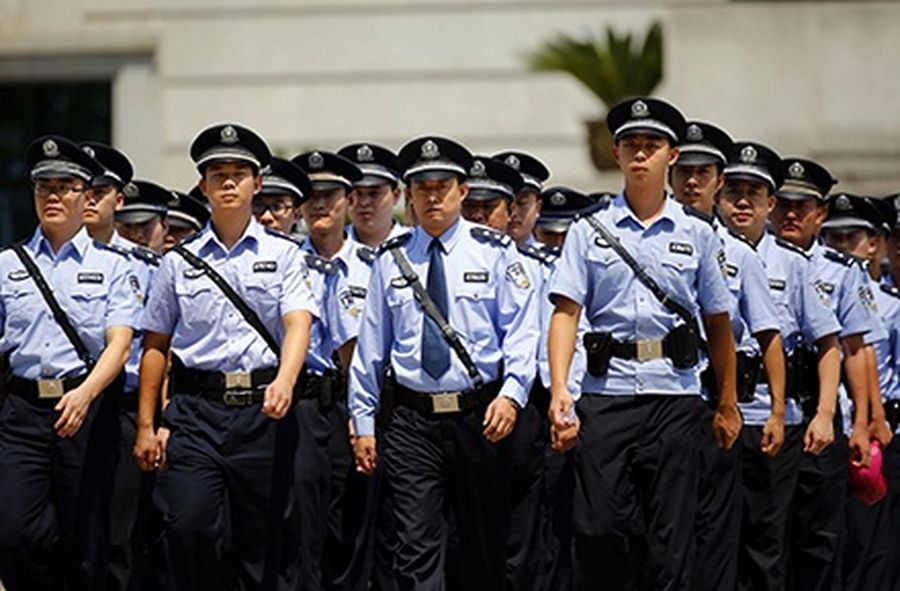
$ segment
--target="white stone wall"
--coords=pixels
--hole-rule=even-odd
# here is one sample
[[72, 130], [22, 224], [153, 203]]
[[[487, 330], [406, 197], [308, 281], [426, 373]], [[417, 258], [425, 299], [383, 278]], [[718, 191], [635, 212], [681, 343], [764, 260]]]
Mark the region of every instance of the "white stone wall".
[[186, 153], [191, 138], [207, 123], [238, 120], [263, 132], [275, 150], [288, 156], [311, 147], [334, 149], [350, 141], [368, 140], [394, 147], [423, 132], [455, 136], [480, 154], [510, 147], [529, 150], [547, 161], [558, 180], [586, 190], [617, 189], [616, 175], [601, 176], [592, 170], [584, 143], [583, 120], [602, 114], [602, 106], [575, 82], [563, 75], [529, 73], [523, 66], [523, 54], [559, 32], [601, 31], [606, 24], [641, 30], [652, 20], [662, 19], [666, 33], [666, 78], [658, 93], [680, 105], [689, 116], [711, 120], [728, 128], [736, 137], [762, 140], [782, 153], [811, 155], [832, 167], [851, 190], [881, 192], [900, 188], [900, 4], [892, 2], [733, 3], [722, 0], [617, 1], [491, 0], [0, 0], [0, 78], [24, 78], [44, 74], [92, 72], [103, 59], [119, 60], [114, 79], [114, 141], [131, 155], [141, 176], [186, 189], [195, 176]]

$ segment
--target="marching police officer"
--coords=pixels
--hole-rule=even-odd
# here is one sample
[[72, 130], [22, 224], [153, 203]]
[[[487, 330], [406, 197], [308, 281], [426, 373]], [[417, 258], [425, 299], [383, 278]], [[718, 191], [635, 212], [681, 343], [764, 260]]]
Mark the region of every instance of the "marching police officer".
[[529, 154], [517, 151], [506, 151], [494, 155], [493, 159], [502, 162], [516, 171], [522, 176], [523, 184], [509, 204], [509, 221], [507, 227], [507, 232], [517, 244], [530, 244], [535, 241], [533, 231], [541, 210], [541, 201], [540, 196], [550, 175], [550, 171], [543, 162]]
[[614, 154], [625, 177], [625, 191], [571, 227], [551, 291], [556, 306], [551, 322], [549, 349], [554, 429], [568, 429], [574, 421], [568, 379], [580, 314], [587, 315], [592, 331], [584, 335], [588, 369], [577, 406], [582, 427], [576, 450], [576, 487], [573, 513], [575, 528], [575, 589], [591, 589], [601, 580], [618, 589], [637, 576], [647, 588], [688, 588], [691, 584], [689, 549], [696, 509], [700, 431], [696, 428], [701, 416], [698, 315], [702, 312], [720, 396], [714, 420], [715, 439], [727, 450], [737, 440], [741, 422], [736, 403], [734, 343], [728, 316], [729, 298], [721, 266], [722, 246], [708, 220], [668, 198], [665, 191], [666, 172], [678, 160], [678, 145], [685, 133], [685, 120], [675, 107], [658, 99], [638, 98], [616, 104], [606, 118], [614, 139]]
[[393, 217], [393, 211], [399, 203], [401, 196], [399, 163], [396, 154], [384, 147], [369, 143], [355, 143], [342, 148], [336, 153], [355, 164], [364, 175], [354, 182], [353, 191], [349, 194], [348, 216], [351, 222], [348, 228], [349, 238], [371, 249], [376, 249], [388, 239], [408, 231], [405, 227], [397, 223]]
[[254, 197], [252, 207], [253, 215], [260, 224], [288, 235], [292, 234], [301, 216], [299, 205], [309, 197], [311, 189], [308, 177], [297, 165], [290, 161], [273, 156], [267, 169], [263, 171], [261, 191]]
[[210, 219], [210, 212], [205, 201], [201, 201], [189, 193], [182, 193], [178, 191], [172, 191], [172, 197], [169, 202], [167, 215], [168, 229], [162, 250], [166, 252], [180, 242], [189, 238], [200, 232]]
[[97, 506], [108, 498], [117, 425], [112, 406], [122, 386], [116, 379], [124, 367], [140, 307], [132, 286], [132, 266], [127, 256], [91, 239], [82, 225], [86, 198], [92, 178], [104, 172], [100, 165], [77, 145], [64, 137], [46, 136], [33, 141], [27, 153], [39, 226], [27, 242], [4, 249], [0, 255], [0, 320], [4, 329], [0, 347], [5, 357], [5, 394], [0, 413], [0, 578], [8, 590], [89, 589], [101, 585], [107, 528], [105, 506]]
[[[145, 333], [141, 372], [139, 420], [134, 454], [144, 471], [168, 464], [160, 494], [165, 511], [159, 565], [163, 586], [170, 589], [226, 588], [271, 589], [281, 566], [278, 540], [297, 435], [290, 407], [308, 344], [311, 318], [320, 314], [306, 281], [307, 271], [295, 241], [260, 226], [251, 216], [252, 197], [261, 187], [260, 171], [270, 160], [269, 148], [255, 132], [234, 123], [205, 128], [192, 143], [190, 154], [201, 176], [200, 186], [212, 206], [211, 222], [202, 232], [165, 255], [152, 286], [141, 325]], [[161, 418], [166, 431], [154, 432], [154, 418], [171, 348], [172, 358], [168, 403]]]
[[460, 567], [453, 573], [462, 589], [496, 589], [504, 587], [504, 549], [508, 510], [506, 499], [506, 464], [500, 442], [513, 430], [518, 410], [525, 406], [533, 377], [538, 335], [533, 283], [508, 236], [460, 219], [460, 209], [469, 189], [465, 180], [474, 160], [466, 148], [446, 138], [422, 137], [405, 145], [399, 155], [419, 225], [409, 234], [388, 241], [374, 264], [350, 375], [350, 409], [356, 431], [355, 452], [359, 469], [372, 474], [377, 463], [375, 420], [386, 369], [393, 369], [395, 400], [380, 452], [392, 501], [398, 543], [395, 571], [399, 589], [445, 588], [444, 509], [447, 505], [459, 537]]
[[168, 231], [168, 222], [167, 217], [168, 205], [172, 197], [171, 193], [156, 183], [135, 180], [128, 183], [123, 187], [124, 203], [115, 213], [117, 232], [125, 239], [158, 253], [163, 252]]
[[509, 220], [510, 205], [514, 197], [524, 185], [523, 177], [508, 165], [485, 156], [476, 156], [470, 169], [467, 183], [470, 188], [462, 207], [462, 217], [473, 223], [484, 225], [506, 234]]

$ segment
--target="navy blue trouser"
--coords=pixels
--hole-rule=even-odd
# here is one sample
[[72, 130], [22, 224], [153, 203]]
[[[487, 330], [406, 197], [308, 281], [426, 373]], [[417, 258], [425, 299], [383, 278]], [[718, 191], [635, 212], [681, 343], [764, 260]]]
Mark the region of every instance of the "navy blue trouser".
[[94, 401], [83, 424], [74, 437], [58, 438], [53, 427], [60, 414], [52, 408], [53, 401], [36, 405], [11, 393], [0, 406], [0, 578], [8, 591], [91, 590], [100, 588], [106, 555], [106, 507], [111, 483], [113, 448], [116, 442], [115, 414], [102, 395]]

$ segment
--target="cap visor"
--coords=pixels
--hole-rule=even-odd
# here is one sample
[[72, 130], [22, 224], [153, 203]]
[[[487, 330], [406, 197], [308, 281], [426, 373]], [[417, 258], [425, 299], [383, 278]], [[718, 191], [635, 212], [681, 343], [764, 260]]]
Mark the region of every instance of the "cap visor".
[[128, 211], [120, 210], [115, 213], [115, 219], [117, 222], [128, 223], [138, 223], [138, 224], [147, 222], [151, 220], [155, 217], [161, 217], [162, 214], [154, 212], [144, 211]]
[[685, 152], [681, 151], [675, 166], [685, 165], [683, 166], [705, 165], [710, 164], [725, 164], [722, 160], [711, 154], [699, 152]]
[[502, 193], [481, 189], [475, 189], [468, 192], [465, 199], [469, 201], [473, 201], [484, 202], [496, 200], [510, 200], [510, 196]]
[[746, 171], [736, 172], [730, 172], [726, 171], [725, 174], [726, 181], [744, 181], [762, 184], [768, 187], [770, 191], [774, 191], [774, 184], [767, 178], [764, 175]]
[[431, 169], [433, 170], [424, 170], [408, 176], [408, 182], [415, 182], [436, 181], [445, 180], [459, 176], [458, 171], [442, 170]]
[[850, 217], [841, 217], [827, 220], [822, 224], [821, 231], [842, 231], [865, 230], [875, 232], [877, 231], [874, 225], [867, 221], [860, 218]]
[[548, 232], [559, 233], [563, 233], [567, 231], [570, 226], [572, 221], [567, 219], [549, 220], [541, 220], [539, 219], [535, 225], [541, 229]]

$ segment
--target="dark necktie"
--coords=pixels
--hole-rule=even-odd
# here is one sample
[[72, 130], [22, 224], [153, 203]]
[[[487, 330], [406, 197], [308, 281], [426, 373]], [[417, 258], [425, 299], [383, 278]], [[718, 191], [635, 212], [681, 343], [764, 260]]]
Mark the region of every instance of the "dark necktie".
[[[450, 367], [450, 349], [437, 324], [426, 315], [423, 318], [422, 355], [422, 367], [433, 379], [439, 379]], [[426, 288], [429, 295], [445, 319], [449, 322], [448, 311], [448, 295], [442, 255], [442, 245], [439, 239], [435, 237], [429, 247], [430, 257]]]

